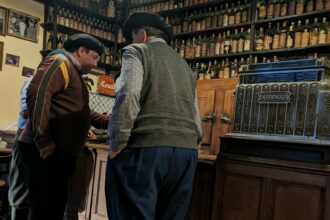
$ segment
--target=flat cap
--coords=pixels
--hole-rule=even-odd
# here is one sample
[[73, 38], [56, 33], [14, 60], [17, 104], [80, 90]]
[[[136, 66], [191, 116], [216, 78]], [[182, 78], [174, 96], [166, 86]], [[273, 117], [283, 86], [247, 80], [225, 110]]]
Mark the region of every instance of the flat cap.
[[145, 26], [148, 26], [153, 27], [162, 31], [167, 35], [169, 44], [172, 41], [173, 37], [173, 31], [170, 25], [167, 25], [164, 20], [161, 16], [155, 13], [141, 12], [136, 12], [134, 13], [133, 13], [128, 17], [124, 23], [123, 28], [123, 34], [125, 38], [128, 42], [132, 42], [132, 31], [137, 28]]
[[100, 41], [93, 37], [87, 34], [82, 34], [75, 34], [69, 37], [67, 41], [63, 44], [64, 49], [68, 50], [72, 49], [76, 49], [82, 46], [86, 47], [88, 49], [95, 51], [100, 55], [104, 52], [103, 44]]

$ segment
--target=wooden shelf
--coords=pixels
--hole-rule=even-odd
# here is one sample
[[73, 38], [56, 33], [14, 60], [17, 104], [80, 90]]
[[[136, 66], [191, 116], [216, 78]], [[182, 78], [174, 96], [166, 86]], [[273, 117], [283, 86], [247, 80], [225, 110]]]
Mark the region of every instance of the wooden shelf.
[[[285, 21], [296, 21], [304, 19], [313, 18], [318, 17], [319, 19], [318, 23], [322, 22], [322, 17], [325, 16], [329, 17], [330, 15], [330, 10], [328, 9], [324, 9], [326, 10], [320, 10], [307, 13], [304, 13], [300, 15], [287, 16], [275, 18], [262, 20], [256, 21], [251, 24], [255, 24], [258, 25], [265, 24], [271, 22], [271, 23]], [[310, 21], [310, 24], [314, 23], [312, 22], [314, 21]]]
[[219, 59], [231, 58], [244, 57], [248, 57], [252, 53], [254, 52], [248, 51], [250, 52], [236, 53], [224, 54], [220, 55], [210, 56], [191, 58], [185, 58], [188, 62], [191, 61], [203, 61]]
[[222, 27], [211, 28], [209, 29], [199, 31], [187, 32], [174, 34], [175, 38], [185, 38], [193, 36], [197, 36], [203, 34], [207, 34], [218, 33], [222, 31], [237, 29], [243, 27], [250, 27], [251, 25], [250, 21], [245, 23], [242, 23], [228, 26]]
[[[85, 33], [85, 32], [68, 27], [63, 25], [57, 24], [57, 32], [64, 33], [70, 35], [78, 33]], [[107, 45], [114, 45], [115, 43], [114, 41], [108, 40], [104, 38], [95, 35], [89, 34], [92, 36], [96, 38], [102, 42]], [[44, 23], [40, 25], [46, 30], [50, 30], [49, 31], [53, 29], [54, 25], [54, 23]]]
[[275, 55], [282, 54], [285, 56], [289, 56], [294, 54], [298, 56], [300, 55], [304, 55], [307, 53], [314, 53], [312, 52], [322, 53], [320, 52], [329, 53], [330, 51], [330, 44], [322, 44], [324, 45], [309, 46], [302, 48], [292, 48], [278, 49], [266, 51], [255, 51], [251, 52], [251, 55]]
[[197, 9], [204, 8], [212, 7], [218, 5], [233, 2], [230, 0], [218, 0], [214, 1], [210, 1], [206, 3], [198, 4], [193, 5], [179, 8], [163, 11], [157, 12], [162, 16], [177, 15], [180, 13], [185, 12], [189, 12], [193, 11]]
[[65, 8], [79, 12], [90, 17], [94, 17], [110, 23], [115, 23], [115, 18], [105, 16], [101, 15], [98, 13], [86, 8], [78, 6], [78, 5], [61, 0], [53, 1], [55, 0], [34, 0], [36, 1], [44, 4], [51, 5], [55, 5], [53, 4], [59, 5]]

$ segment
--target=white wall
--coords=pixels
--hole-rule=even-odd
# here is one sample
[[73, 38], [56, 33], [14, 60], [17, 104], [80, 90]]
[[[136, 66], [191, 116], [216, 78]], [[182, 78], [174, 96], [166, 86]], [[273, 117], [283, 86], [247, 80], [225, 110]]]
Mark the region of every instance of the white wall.
[[[43, 30], [40, 26], [39, 28], [38, 43], [36, 43], [29, 41], [6, 35], [7, 36], [0, 36], [0, 41], [4, 42], [4, 47], [2, 67], [2, 71], [0, 71], [0, 129], [12, 123], [17, 123], [19, 99], [19, 93], [22, 85], [26, 77], [22, 77], [22, 70], [23, 66], [35, 69], [41, 60], [41, 56], [39, 52], [42, 48]], [[44, 5], [32, 0], [0, 0], [0, 6], [13, 9], [30, 15], [36, 17], [40, 18], [40, 23], [43, 23], [44, 14], [43, 11]], [[16, 67], [5, 64], [5, 57], [6, 53], [17, 55], [20, 59], [19, 67]]]

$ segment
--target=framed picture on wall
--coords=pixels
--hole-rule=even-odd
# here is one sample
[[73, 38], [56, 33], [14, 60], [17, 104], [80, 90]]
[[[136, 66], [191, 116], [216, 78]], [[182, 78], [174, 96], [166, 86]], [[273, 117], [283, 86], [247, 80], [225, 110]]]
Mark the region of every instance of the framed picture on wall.
[[4, 42], [0, 42], [0, 71], [2, 71], [3, 56], [4, 46]]
[[34, 75], [35, 70], [34, 69], [23, 66], [22, 72], [22, 76], [29, 77]]
[[12, 9], [9, 9], [8, 16], [7, 29], [7, 33], [8, 35], [31, 41], [34, 42], [38, 43], [38, 36], [40, 19], [36, 17], [31, 16], [21, 12], [16, 11]]
[[18, 67], [19, 65], [19, 63], [20, 57], [15, 55], [10, 54], [6, 54], [6, 58], [5, 63], [8, 65], [10, 65]]
[[6, 8], [0, 7], [0, 35], [4, 35], [6, 34], [7, 18], [7, 12], [8, 10]]

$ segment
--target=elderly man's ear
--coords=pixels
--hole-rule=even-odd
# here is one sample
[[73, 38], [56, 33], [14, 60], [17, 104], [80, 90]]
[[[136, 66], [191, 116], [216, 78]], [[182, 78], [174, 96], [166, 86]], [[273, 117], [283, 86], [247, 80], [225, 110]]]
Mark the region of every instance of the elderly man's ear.
[[142, 28], [140, 29], [139, 29], [137, 33], [135, 33], [131, 36], [133, 36], [133, 43], [146, 43], [147, 41], [147, 35], [146, 31]]

